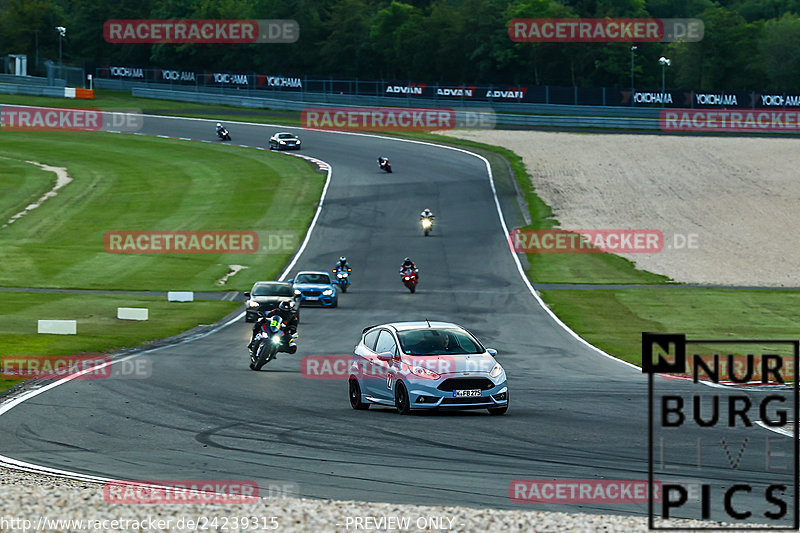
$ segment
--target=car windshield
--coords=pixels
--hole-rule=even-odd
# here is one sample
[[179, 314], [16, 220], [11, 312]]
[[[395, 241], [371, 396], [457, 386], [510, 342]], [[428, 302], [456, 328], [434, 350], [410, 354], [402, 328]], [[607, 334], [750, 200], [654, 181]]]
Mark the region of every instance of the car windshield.
[[277, 296], [290, 297], [294, 295], [293, 289], [290, 285], [276, 284], [268, 284], [264, 285], [257, 285], [252, 292], [252, 296]]
[[330, 284], [330, 277], [326, 274], [299, 274], [294, 282], [298, 283], [325, 284]]
[[403, 353], [410, 355], [439, 355], [476, 354], [483, 353], [484, 349], [478, 341], [465, 331], [457, 329], [425, 329], [421, 330], [410, 330], [397, 332]]
[[280, 134], [279, 133], [278, 138], [283, 139], [293, 139], [294, 137], [294, 135], [286, 133], [282, 134]]

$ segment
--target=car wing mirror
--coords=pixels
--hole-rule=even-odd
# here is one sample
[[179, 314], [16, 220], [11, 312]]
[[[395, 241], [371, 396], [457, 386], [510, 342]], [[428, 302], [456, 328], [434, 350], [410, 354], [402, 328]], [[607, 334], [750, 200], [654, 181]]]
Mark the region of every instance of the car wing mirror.
[[245, 292], [243, 293], [246, 298], [250, 298], [251, 297], [251, 293], [249, 292]]
[[289, 278], [288, 283], [293, 283], [294, 281], [294, 279], [290, 279]]
[[394, 354], [390, 352], [382, 352], [384, 353], [379, 353], [377, 356], [379, 360], [384, 361], [392, 361], [394, 357]]
[[487, 348], [487, 351], [492, 357], [496, 358], [497, 356], [497, 352], [495, 349]]

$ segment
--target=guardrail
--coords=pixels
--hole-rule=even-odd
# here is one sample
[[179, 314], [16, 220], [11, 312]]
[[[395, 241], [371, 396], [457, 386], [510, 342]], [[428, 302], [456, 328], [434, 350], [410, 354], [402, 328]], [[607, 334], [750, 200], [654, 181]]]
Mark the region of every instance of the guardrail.
[[[524, 114], [545, 114], [577, 116], [628, 117], [657, 118], [661, 111], [659, 107], [566, 105], [562, 104], [540, 104], [496, 101], [488, 102], [477, 102], [455, 99], [451, 100], [402, 97], [357, 95], [345, 95], [300, 91], [288, 91], [261, 89], [256, 90], [172, 85], [168, 84], [138, 83], [116, 80], [97, 79], [95, 84], [97, 88], [116, 90], [131, 90], [132, 94], [146, 95], [146, 90], [162, 90], [177, 94], [182, 93], [224, 96], [232, 101], [237, 100], [245, 104], [232, 104], [248, 107], [265, 107], [258, 102], [271, 102], [267, 107], [278, 109], [295, 109], [287, 107], [274, 107], [279, 102], [285, 102], [285, 106], [293, 102], [306, 106], [310, 104], [317, 106], [326, 105], [349, 106], [436, 107], [490, 109], [501, 113]], [[209, 103], [220, 103], [198, 95], [196, 102]]]
[[[491, 111], [487, 112], [487, 106], [452, 106], [458, 114], [470, 112], [478, 118], [483, 114], [492, 115], [493, 120], [482, 121], [506, 127], [599, 128], [603, 129], [644, 130], [660, 130], [659, 109], [638, 110], [648, 111], [649, 117], [626, 117], [614, 116], [609, 113], [619, 110], [612, 107], [567, 106], [535, 104], [519, 104], [527, 108], [534, 107], [542, 114], [496, 113]], [[230, 91], [222, 94], [204, 91], [172, 90], [134, 87], [131, 93], [135, 97], [183, 101], [196, 103], [298, 111], [311, 106], [332, 106], [346, 104], [244, 96], [238, 96]], [[371, 105], [385, 106], [392, 105], [403, 107], [406, 102], [403, 98], [396, 99], [384, 98]], [[415, 107], [434, 107], [430, 105], [418, 105], [418, 100], [414, 99]], [[369, 106], [367, 102], [360, 102], [358, 106]], [[565, 112], [571, 112], [569, 116], [558, 116]], [[591, 111], [594, 116], [582, 114]], [[389, 102], [385, 100], [395, 100], [400, 102]], [[304, 94], [309, 98], [309, 93]]]
[[65, 97], [65, 90], [64, 86], [53, 87], [36, 85], [26, 85], [6, 83], [0, 83], [0, 93], [7, 94], [19, 94], [36, 96]]

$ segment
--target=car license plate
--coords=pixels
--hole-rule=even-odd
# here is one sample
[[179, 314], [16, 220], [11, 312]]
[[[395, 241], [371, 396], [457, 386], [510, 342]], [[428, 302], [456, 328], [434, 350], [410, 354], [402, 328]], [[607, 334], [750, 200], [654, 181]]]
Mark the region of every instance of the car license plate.
[[481, 389], [476, 389], [474, 390], [453, 390], [453, 397], [459, 398], [466, 397], [481, 397]]
[[317, 296], [308, 296], [304, 298], [307, 300], [319, 300], [319, 297]]

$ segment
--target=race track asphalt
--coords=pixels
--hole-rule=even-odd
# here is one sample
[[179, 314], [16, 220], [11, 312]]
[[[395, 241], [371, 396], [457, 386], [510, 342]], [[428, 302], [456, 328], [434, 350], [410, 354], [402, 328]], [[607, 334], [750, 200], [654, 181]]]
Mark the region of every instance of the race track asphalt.
[[[45, 466], [118, 479], [249, 479], [266, 488], [272, 480], [296, 483], [302, 497], [405, 503], [547, 510], [647, 514], [645, 503], [512, 503], [508, 488], [514, 479], [648, 479], [647, 380], [641, 372], [590, 349], [553, 321], [527, 289], [513, 261], [501, 227], [484, 161], [467, 153], [393, 139], [258, 125], [228, 124], [235, 143], [264, 147], [274, 130], [297, 131], [303, 141], [303, 153], [328, 162], [334, 170], [322, 211], [306, 248], [287, 279], [300, 269], [329, 269], [340, 255], [346, 255], [353, 269], [351, 290], [340, 297], [338, 309], [303, 309], [298, 354], [281, 355], [261, 372], [249, 371], [246, 347], [251, 327], [242, 320], [202, 338], [144, 354], [153, 364], [149, 379], [76, 379], [34, 397], [0, 416], [0, 455]], [[487, 346], [496, 348], [509, 377], [512, 404], [506, 416], [494, 417], [483, 411], [398, 416], [392, 409], [374, 407], [362, 413], [350, 409], [346, 380], [305, 378], [300, 371], [302, 357], [309, 355], [351, 355], [363, 327], [381, 322], [423, 319], [453, 321], [471, 329]], [[712, 518], [720, 518], [720, 487], [736, 482], [763, 482], [765, 442], [770, 436], [772, 448], [792, 440], [762, 430], [752, 436], [736, 468], [731, 467], [717, 434], [687, 428], [668, 441], [665, 464], [678, 469], [659, 477], [711, 483], [714, 498]], [[147, 117], [142, 132], [213, 141], [213, 121]], [[421, 271], [418, 293], [411, 295], [401, 284], [396, 270], [405, 255], [416, 261]], [[512, 186], [497, 183], [509, 227], [517, 225]], [[757, 513], [773, 508], [756, 492], [737, 495], [734, 502]], [[427, 206], [436, 213], [438, 225], [427, 239], [418, 230], [417, 214]], [[380, 155], [390, 157], [395, 173], [383, 174], [374, 161]], [[773, 473], [791, 487], [792, 468]], [[731, 451], [739, 450], [743, 437], [727, 435]], [[702, 469], [697, 469], [697, 438], [703, 438]], [[677, 382], [659, 386], [687, 392], [689, 385]], [[675, 516], [697, 517], [696, 507]]]

